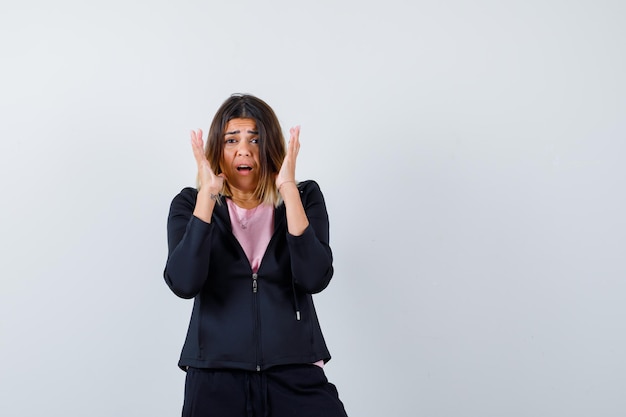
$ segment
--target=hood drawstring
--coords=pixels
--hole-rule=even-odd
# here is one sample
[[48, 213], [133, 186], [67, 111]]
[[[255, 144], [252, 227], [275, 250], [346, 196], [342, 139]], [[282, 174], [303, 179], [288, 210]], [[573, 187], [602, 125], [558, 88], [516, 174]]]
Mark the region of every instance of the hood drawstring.
[[294, 302], [294, 306], [296, 315], [296, 320], [298, 321], [302, 320], [301, 319], [300, 309], [297, 297], [295, 286], [295, 283], [292, 279], [292, 289]]

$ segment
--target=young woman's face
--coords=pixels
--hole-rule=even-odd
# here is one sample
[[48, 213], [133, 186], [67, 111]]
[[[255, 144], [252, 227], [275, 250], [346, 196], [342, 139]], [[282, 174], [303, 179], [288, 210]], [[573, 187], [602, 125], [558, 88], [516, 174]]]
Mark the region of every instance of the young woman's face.
[[224, 138], [224, 149], [220, 166], [221, 170], [225, 175], [229, 185], [242, 191], [252, 192], [256, 189], [259, 179], [260, 172], [259, 145], [259, 139], [255, 121], [251, 119], [240, 118], [230, 119], [226, 127]]

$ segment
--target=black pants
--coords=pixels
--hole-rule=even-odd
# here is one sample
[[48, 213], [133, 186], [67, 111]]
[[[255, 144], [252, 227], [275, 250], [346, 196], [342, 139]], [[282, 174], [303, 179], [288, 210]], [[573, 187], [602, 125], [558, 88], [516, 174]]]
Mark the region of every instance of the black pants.
[[261, 372], [254, 372], [231, 370], [188, 368], [187, 372], [182, 417], [348, 417], [334, 385], [329, 383], [322, 368], [315, 365], [290, 365], [277, 367]]

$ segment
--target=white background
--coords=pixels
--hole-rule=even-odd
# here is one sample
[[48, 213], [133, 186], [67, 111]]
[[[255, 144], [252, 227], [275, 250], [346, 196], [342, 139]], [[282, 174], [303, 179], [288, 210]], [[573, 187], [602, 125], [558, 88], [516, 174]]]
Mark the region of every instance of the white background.
[[171, 199], [181, 188], [194, 184], [195, 166], [188, 142], [191, 128], [207, 129], [214, 112], [232, 92], [253, 92], [274, 107], [286, 132], [291, 125], [302, 124], [298, 178], [318, 180], [328, 203], [336, 272], [329, 289], [314, 298], [333, 358], [326, 368], [351, 416], [626, 416], [626, 220], [626, 165], [626, 7], [623, 1], [458, 1], [232, 1], [3, 1], [0, 13], [0, 179], [1, 183], [0, 406], [1, 416], [180, 416], [185, 375], [176, 366], [192, 303], [175, 297], [161, 279], [166, 256], [166, 219]]

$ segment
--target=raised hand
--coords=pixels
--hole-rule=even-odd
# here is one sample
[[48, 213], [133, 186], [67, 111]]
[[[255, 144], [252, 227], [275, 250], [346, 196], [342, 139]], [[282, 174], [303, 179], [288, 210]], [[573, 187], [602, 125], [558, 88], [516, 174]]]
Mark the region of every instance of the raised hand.
[[276, 185], [280, 193], [283, 184], [292, 183], [295, 187], [295, 178], [296, 162], [300, 147], [299, 137], [300, 131], [300, 126], [295, 126], [290, 129], [290, 139], [288, 143], [286, 155], [276, 179]]
[[288, 232], [292, 235], [297, 236], [301, 235], [308, 226], [309, 222], [301, 200], [295, 179], [296, 162], [300, 146], [299, 138], [300, 126], [297, 126], [290, 129], [290, 139], [288, 143], [286, 155], [280, 170], [276, 178], [276, 186], [285, 203]]
[[213, 172], [204, 152], [204, 143], [202, 137], [203, 133], [201, 129], [196, 130], [198, 132], [191, 130], [191, 144], [195, 160], [196, 160], [198, 171], [199, 187], [202, 189], [206, 189], [210, 194], [217, 195], [222, 190], [224, 179], [223, 174], [217, 175]]

